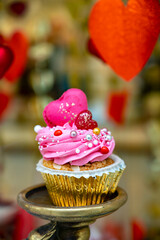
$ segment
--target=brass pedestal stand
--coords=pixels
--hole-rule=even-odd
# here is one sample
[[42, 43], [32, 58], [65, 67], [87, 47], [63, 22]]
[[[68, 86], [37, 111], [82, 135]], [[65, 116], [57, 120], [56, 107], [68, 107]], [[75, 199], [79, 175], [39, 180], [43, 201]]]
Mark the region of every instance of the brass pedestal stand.
[[126, 202], [127, 198], [127, 194], [122, 188], [118, 187], [116, 193], [114, 194], [103, 203], [101, 204], [82, 207], [57, 207], [52, 204], [46, 189], [45, 185], [39, 185], [28, 188], [20, 193], [18, 196], [18, 201], [19, 205], [29, 213], [35, 216], [51, 221], [49, 224], [42, 226], [37, 229], [32, 231], [29, 235], [28, 239], [31, 240], [47, 239], [54, 240], [88, 240], [90, 235], [89, 225], [97, 219], [110, 214], [115, 211], [119, 208]]

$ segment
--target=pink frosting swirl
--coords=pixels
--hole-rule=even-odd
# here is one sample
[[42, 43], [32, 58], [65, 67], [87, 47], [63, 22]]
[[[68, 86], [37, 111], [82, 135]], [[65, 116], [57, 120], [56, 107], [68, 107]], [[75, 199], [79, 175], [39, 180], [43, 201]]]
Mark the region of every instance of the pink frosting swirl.
[[[99, 135], [94, 134], [92, 129], [86, 130], [81, 130], [77, 128], [74, 124], [71, 126], [67, 123], [63, 126], [57, 126], [52, 128], [48, 127], [43, 127], [38, 129], [36, 139], [39, 144], [39, 149], [42, 155], [45, 160], [53, 160], [57, 164], [62, 165], [66, 163], [71, 163], [69, 164], [74, 165], [81, 166], [86, 164], [89, 162], [102, 161], [111, 155], [115, 146], [115, 142], [113, 137], [112, 137], [110, 132], [106, 129], [101, 129]], [[101, 152], [101, 148], [105, 146], [108, 148], [109, 152], [105, 154]], [[56, 137], [54, 134], [56, 130], [61, 130], [62, 134]], [[74, 132], [74, 134], [70, 134]]]

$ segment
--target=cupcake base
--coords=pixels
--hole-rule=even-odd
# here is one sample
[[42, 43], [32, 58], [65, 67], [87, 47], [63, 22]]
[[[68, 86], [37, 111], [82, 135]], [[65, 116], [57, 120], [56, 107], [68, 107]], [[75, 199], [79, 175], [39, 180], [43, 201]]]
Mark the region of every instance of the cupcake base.
[[40, 161], [37, 166], [37, 170], [41, 172], [43, 178], [46, 184], [47, 189], [50, 196], [54, 205], [64, 207], [84, 206], [96, 204], [103, 203], [106, 198], [107, 194], [114, 193], [117, 187], [120, 178], [124, 170], [125, 166], [124, 162], [116, 155], [112, 155], [111, 158], [115, 161], [112, 165], [99, 169], [87, 171], [76, 172], [56, 170], [48, 169], [42, 165], [43, 160]]

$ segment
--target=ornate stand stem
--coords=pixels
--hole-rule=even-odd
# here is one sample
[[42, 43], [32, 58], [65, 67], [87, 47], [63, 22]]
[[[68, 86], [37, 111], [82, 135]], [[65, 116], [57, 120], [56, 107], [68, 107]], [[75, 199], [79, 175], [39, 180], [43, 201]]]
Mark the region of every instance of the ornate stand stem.
[[85, 222], [81, 223], [58, 223], [57, 234], [57, 239], [60, 240], [89, 240], [90, 233], [89, 224], [94, 223], [92, 222]]

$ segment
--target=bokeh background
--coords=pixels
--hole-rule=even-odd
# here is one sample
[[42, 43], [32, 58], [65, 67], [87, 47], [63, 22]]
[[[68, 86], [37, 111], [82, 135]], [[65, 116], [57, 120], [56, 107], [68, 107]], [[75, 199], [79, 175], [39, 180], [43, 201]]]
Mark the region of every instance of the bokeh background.
[[23, 189], [35, 184], [42, 182], [41, 176], [35, 169], [37, 161], [41, 158], [35, 138], [34, 126], [38, 124], [45, 126], [42, 114], [44, 108], [51, 100], [59, 98], [63, 92], [69, 88], [80, 88], [85, 92], [88, 98], [89, 108], [100, 127], [106, 127], [110, 129], [116, 141], [115, 153], [125, 160], [127, 167], [119, 184], [128, 192], [128, 201], [123, 207], [110, 216], [101, 219], [91, 226], [91, 240], [160, 240], [160, 41], [158, 41], [148, 62], [140, 74], [131, 81], [126, 82], [115, 74], [109, 66], [89, 52], [88, 45], [88, 16], [95, 0], [39, 0], [29, 1], [0, 0], [0, 41], [5, 41], [14, 48], [19, 65], [0, 81], [0, 240], [21, 240], [27, 237], [29, 231], [45, 223], [39, 219], [31, 216], [18, 207], [16, 202], [17, 194]]

